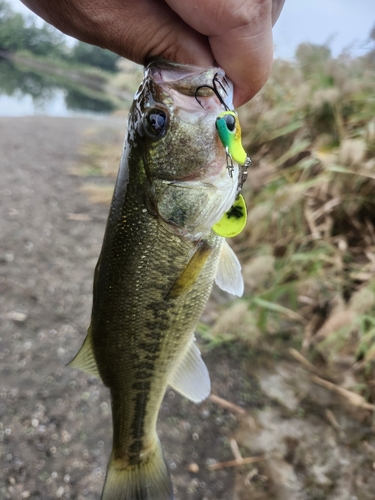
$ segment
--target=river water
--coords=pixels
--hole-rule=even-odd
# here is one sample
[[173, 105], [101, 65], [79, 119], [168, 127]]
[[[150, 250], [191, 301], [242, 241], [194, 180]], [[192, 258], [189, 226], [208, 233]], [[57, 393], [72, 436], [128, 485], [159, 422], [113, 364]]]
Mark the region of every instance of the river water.
[[83, 86], [71, 83], [67, 79], [63, 79], [53, 75], [49, 75], [16, 65], [4, 59], [0, 59], [0, 116], [22, 116], [37, 115], [60, 116], [105, 115], [115, 111], [115, 106], [112, 100], [103, 93], [91, 90]]

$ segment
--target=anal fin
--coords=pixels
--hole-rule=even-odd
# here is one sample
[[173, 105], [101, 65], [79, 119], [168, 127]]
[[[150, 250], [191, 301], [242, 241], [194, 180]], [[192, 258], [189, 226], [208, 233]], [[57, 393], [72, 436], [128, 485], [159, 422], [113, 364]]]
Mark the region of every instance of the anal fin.
[[79, 369], [93, 376], [101, 378], [97, 366], [97, 364], [93, 354], [91, 333], [90, 329], [87, 335], [82, 346], [74, 358], [68, 364], [70, 367]]
[[195, 340], [193, 336], [184, 354], [177, 367], [168, 381], [172, 388], [193, 402], [198, 403], [204, 400], [209, 396], [211, 389], [210, 377], [206, 366], [201, 357], [201, 353], [195, 344]]
[[215, 279], [216, 284], [223, 290], [234, 295], [241, 297], [244, 291], [244, 284], [241, 271], [242, 269], [241, 265], [237, 257], [227, 241], [225, 241], [221, 250], [218, 269]]

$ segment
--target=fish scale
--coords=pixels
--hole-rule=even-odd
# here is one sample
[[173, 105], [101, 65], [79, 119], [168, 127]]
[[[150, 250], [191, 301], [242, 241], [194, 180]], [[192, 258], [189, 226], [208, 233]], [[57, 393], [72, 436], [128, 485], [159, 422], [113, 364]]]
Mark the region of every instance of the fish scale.
[[[219, 245], [192, 290], [177, 299], [166, 301], [164, 297], [185, 268], [194, 247], [193, 243], [188, 244], [159, 225], [156, 219], [147, 212], [143, 212], [144, 204], [135, 211], [135, 204], [140, 197], [131, 196], [130, 189], [125, 199], [120, 228], [111, 238], [111, 246], [108, 257], [102, 261], [96, 280], [95, 297], [96, 308], [91, 325], [94, 351], [97, 355], [99, 372], [104, 383], [111, 388], [113, 415], [119, 414], [120, 418], [114, 418], [114, 449], [121, 449], [121, 456], [139, 454], [142, 448], [142, 439], [153, 440], [146, 434], [154, 433], [155, 408], [159, 407], [167, 386], [170, 367], [175, 361], [182, 342], [187, 343], [208, 299], [215, 276]], [[214, 246], [223, 239], [210, 231], [209, 238]], [[147, 374], [142, 389], [139, 388], [139, 378]], [[126, 387], [118, 394], [112, 389], [117, 386]], [[154, 377], [155, 365], [163, 376]], [[146, 232], [139, 232], [138, 228], [148, 227]], [[133, 445], [134, 440], [139, 440], [137, 449]], [[133, 394], [132, 399], [126, 398], [125, 394]], [[108, 251], [103, 245], [103, 254]], [[138, 422], [142, 422], [140, 432]], [[161, 351], [164, 357], [159, 360]], [[125, 374], [122, 365], [127, 367]], [[123, 405], [126, 400], [126, 413]], [[117, 405], [123, 409], [118, 412]]]

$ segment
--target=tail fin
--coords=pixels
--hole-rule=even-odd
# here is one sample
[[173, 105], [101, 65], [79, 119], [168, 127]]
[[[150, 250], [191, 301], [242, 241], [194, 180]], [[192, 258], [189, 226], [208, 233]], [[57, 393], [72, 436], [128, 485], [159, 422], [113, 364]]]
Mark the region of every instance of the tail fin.
[[124, 468], [118, 465], [112, 455], [109, 462], [101, 500], [174, 500], [173, 487], [168, 468], [164, 458], [160, 443], [158, 442], [154, 453], [144, 462]]

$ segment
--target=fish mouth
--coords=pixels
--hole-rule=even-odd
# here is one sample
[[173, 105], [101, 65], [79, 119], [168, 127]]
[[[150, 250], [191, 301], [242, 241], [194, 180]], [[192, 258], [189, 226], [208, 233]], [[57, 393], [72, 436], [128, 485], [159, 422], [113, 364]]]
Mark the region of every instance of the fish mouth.
[[[149, 108], [160, 109], [168, 113], [168, 127], [164, 141], [165, 147], [170, 147], [175, 157], [176, 166], [172, 165], [170, 169], [160, 170], [154, 174], [160, 179], [169, 181], [182, 182], [202, 181], [215, 184], [228, 177], [227, 170], [225, 149], [217, 132], [215, 125], [217, 117], [224, 109], [232, 108], [233, 84], [226, 79], [224, 71], [216, 67], [205, 67], [175, 63], [160, 59], [154, 59], [145, 69], [144, 79], [135, 97], [132, 119], [132, 124], [141, 136], [145, 135], [143, 128], [143, 118]], [[196, 161], [194, 164], [185, 161], [183, 154], [192, 154]], [[173, 150], [178, 146], [180, 139], [183, 145], [181, 152]], [[186, 147], [187, 141], [191, 141], [191, 148]]]
[[215, 112], [220, 110], [224, 107], [233, 108], [233, 86], [232, 82], [225, 78], [225, 72], [220, 68], [214, 67], [204, 68], [199, 66], [189, 65], [171, 62], [163, 59], [155, 59], [149, 63], [145, 70], [145, 77], [149, 77], [154, 83], [158, 87], [163, 91], [169, 94], [173, 101], [174, 105], [183, 110], [194, 111]]

